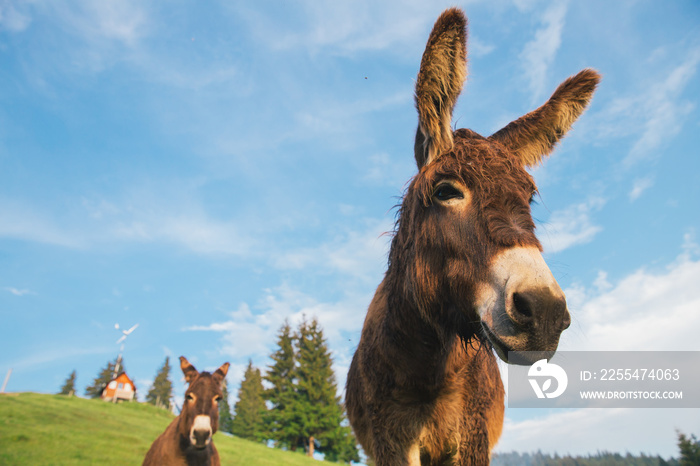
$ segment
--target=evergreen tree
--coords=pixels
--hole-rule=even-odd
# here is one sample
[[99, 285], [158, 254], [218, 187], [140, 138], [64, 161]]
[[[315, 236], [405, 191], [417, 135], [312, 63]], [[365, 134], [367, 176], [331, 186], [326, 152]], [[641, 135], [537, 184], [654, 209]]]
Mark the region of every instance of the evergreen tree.
[[681, 455], [678, 463], [682, 466], [695, 466], [700, 465], [700, 442], [693, 433], [688, 438], [684, 433], [678, 432], [678, 445]]
[[77, 374], [75, 370], [73, 370], [64, 383], [59, 393], [59, 394], [64, 395], [73, 395], [75, 392], [75, 385]]
[[272, 386], [263, 393], [264, 399], [268, 401], [270, 407], [265, 416], [265, 424], [267, 437], [275, 442], [277, 447], [295, 450], [299, 441], [298, 428], [292, 416], [293, 406], [295, 402], [295, 364], [294, 341], [289, 324], [285, 321], [279, 331], [278, 338], [278, 350], [270, 356], [274, 363], [269, 367], [264, 379]]
[[350, 428], [344, 421], [344, 412], [340, 397], [337, 393], [337, 386], [332, 368], [332, 361], [323, 332], [315, 318], [308, 322], [301, 322], [297, 337], [297, 354], [298, 366], [296, 370], [297, 401], [293, 406], [295, 424], [299, 426], [299, 435], [304, 441], [306, 451], [311, 457], [315, 449], [322, 452], [329, 461], [359, 461], [359, 456], [354, 438]]
[[238, 400], [235, 405], [235, 415], [233, 419], [232, 433], [240, 437], [256, 441], [261, 441], [266, 440], [264, 420], [266, 409], [265, 401], [263, 395], [262, 377], [259, 369], [254, 367], [250, 360], [239, 391]]
[[[116, 357], [114, 362], [108, 362], [106, 367], [102, 369], [91, 385], [86, 388], [85, 394], [91, 398], [100, 398], [103, 390], [112, 379], [117, 360]], [[120, 373], [125, 371], [123, 359], [120, 364]]]
[[172, 383], [169, 378], [171, 367], [169, 363], [169, 357], [166, 355], [165, 362], [158, 372], [150, 389], [146, 396], [146, 402], [159, 407], [167, 408], [169, 410], [172, 396]]
[[229, 398], [228, 385], [225, 378], [222, 385], [222, 398], [219, 403], [219, 430], [223, 432], [233, 433], [233, 421], [229, 402]]

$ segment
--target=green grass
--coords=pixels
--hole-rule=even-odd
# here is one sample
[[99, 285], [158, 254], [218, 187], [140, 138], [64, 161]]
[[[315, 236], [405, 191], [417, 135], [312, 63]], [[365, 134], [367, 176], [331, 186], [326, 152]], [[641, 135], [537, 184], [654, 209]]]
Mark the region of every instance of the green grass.
[[[111, 464], [140, 465], [151, 444], [173, 419], [173, 414], [143, 403], [126, 403], [114, 404], [74, 397], [28, 393], [0, 395], [0, 465], [90, 465]], [[320, 463], [301, 454], [269, 448], [264, 445], [217, 433], [214, 438], [223, 465], [298, 466], [318, 465]]]

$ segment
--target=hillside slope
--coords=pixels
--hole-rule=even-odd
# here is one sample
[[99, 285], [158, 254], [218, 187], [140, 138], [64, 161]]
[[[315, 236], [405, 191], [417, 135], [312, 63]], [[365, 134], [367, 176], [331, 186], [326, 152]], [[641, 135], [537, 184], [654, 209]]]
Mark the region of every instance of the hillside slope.
[[[111, 404], [102, 401], [56, 395], [21, 393], [21, 394], [0, 394], [0, 465], [92, 465], [109, 464], [140, 465], [150, 445], [172, 420], [173, 416], [168, 412], [146, 404], [132, 403]], [[317, 465], [320, 463], [299, 453], [285, 452], [256, 443], [217, 433], [214, 440], [221, 457], [222, 465], [299, 466]]]

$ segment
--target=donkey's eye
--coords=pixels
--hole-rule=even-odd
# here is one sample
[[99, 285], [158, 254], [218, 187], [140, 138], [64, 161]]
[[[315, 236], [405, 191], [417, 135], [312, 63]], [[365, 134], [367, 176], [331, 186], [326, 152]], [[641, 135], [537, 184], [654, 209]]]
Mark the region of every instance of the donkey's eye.
[[186, 400], [189, 401], [194, 401], [194, 396], [191, 394], [187, 394], [186, 396]]
[[435, 198], [441, 201], [446, 201], [452, 199], [460, 199], [464, 198], [463, 193], [452, 185], [448, 183], [444, 183], [439, 185], [436, 189], [434, 194]]
[[223, 397], [216, 395], [218, 396], [215, 396], [213, 401], [216, 403], [218, 403], [222, 398]]

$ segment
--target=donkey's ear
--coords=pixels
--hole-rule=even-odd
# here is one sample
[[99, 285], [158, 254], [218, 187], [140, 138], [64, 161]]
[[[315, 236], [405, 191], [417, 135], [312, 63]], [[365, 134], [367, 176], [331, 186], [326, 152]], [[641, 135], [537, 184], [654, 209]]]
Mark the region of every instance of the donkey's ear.
[[562, 83], [546, 103], [537, 109], [512, 122], [488, 138], [503, 144], [520, 158], [525, 166], [533, 166], [539, 163], [543, 158], [551, 153], [557, 143], [568, 131], [576, 120], [585, 110], [600, 79], [600, 75], [592, 69], [585, 69]]
[[227, 362], [223, 364], [214, 372], [213, 376], [218, 383], [222, 383], [221, 382], [225, 377], [228, 371], [230, 364]]
[[183, 356], [179, 358], [180, 360], [180, 365], [186, 381], [189, 385], [199, 374], [195, 367]]
[[425, 49], [416, 83], [415, 100], [419, 118], [419, 122], [414, 149], [417, 164], [420, 168], [436, 158], [439, 154], [452, 148], [453, 140], [451, 125], [453, 108], [462, 89], [466, 74], [466, 33], [467, 20], [463, 12], [456, 8], [451, 8], [442, 13], [434, 25]]

